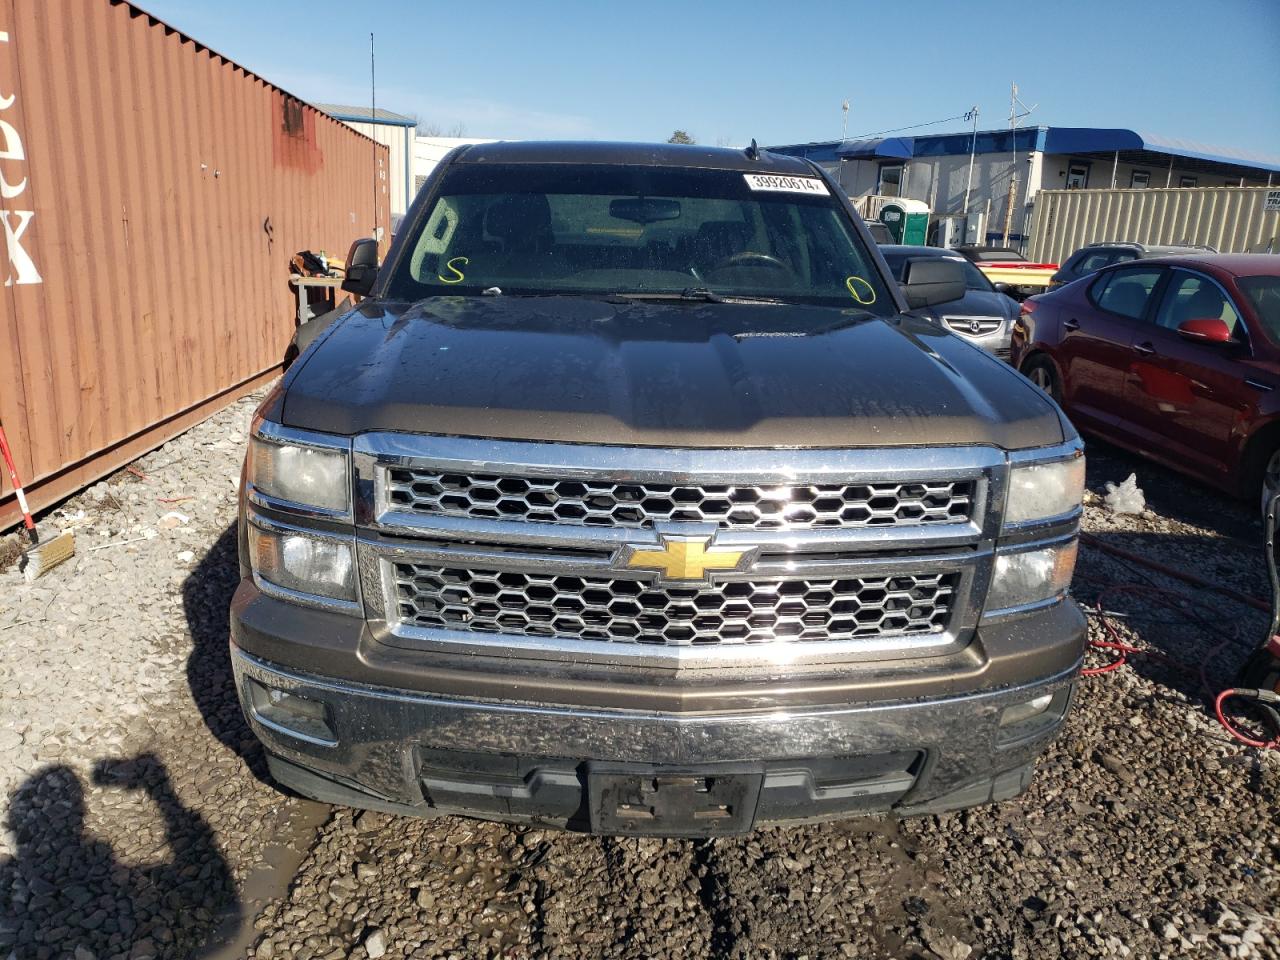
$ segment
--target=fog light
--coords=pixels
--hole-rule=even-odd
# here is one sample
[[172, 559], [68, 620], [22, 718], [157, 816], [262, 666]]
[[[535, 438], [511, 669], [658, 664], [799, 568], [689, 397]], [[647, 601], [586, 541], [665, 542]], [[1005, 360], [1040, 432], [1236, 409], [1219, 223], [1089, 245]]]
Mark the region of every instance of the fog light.
[[1042, 713], [1049, 708], [1054, 698], [1053, 693], [1046, 693], [1026, 702], [1009, 706], [1003, 711], [999, 723], [1001, 727], [1014, 725], [1030, 719]]
[[249, 680], [247, 684], [251, 709], [255, 718], [270, 729], [320, 745], [333, 746], [338, 742], [329, 721], [328, 708], [324, 703], [287, 691], [262, 685], [255, 680]]

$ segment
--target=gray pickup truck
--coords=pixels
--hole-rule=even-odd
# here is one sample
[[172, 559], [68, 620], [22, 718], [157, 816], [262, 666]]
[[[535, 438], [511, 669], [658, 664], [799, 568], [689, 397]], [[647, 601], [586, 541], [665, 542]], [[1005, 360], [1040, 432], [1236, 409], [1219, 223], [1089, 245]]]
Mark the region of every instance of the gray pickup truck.
[[962, 295], [957, 267], [935, 257], [908, 262], [897, 285], [845, 195], [814, 164], [761, 151], [608, 144], [493, 143], [456, 149], [425, 184], [381, 265], [373, 241], [357, 241], [348, 260], [347, 289], [367, 298], [319, 332], [257, 412], [246, 462], [239, 530], [243, 579], [231, 605], [231, 655], [243, 708], [279, 783], [322, 801], [410, 814], [456, 813], [614, 834], [721, 836], [765, 823], [954, 809], [1018, 795], [1067, 712], [1083, 655], [1084, 617], [1067, 596], [1076, 551], [1084, 468], [1081, 440], [1053, 402], [1012, 369], [933, 322], [903, 312]]

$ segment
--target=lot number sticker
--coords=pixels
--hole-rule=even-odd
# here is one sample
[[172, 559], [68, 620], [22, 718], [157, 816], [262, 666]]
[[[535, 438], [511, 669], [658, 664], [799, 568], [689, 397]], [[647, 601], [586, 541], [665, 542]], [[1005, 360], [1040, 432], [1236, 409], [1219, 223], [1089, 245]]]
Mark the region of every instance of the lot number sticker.
[[814, 178], [755, 174], [744, 174], [744, 179], [751, 190], [758, 191], [788, 192], [815, 195], [830, 195], [826, 185], [822, 180]]

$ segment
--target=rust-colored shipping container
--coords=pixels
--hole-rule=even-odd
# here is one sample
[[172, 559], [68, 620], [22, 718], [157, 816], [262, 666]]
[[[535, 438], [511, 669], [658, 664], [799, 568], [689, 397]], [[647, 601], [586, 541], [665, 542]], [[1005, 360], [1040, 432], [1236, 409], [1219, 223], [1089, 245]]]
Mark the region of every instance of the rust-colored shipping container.
[[[292, 332], [296, 310], [287, 267], [293, 253], [312, 248], [341, 258], [352, 240], [388, 224], [386, 149], [123, 0], [0, 0], [0, 210], [8, 264], [0, 305], [0, 412], [33, 506], [50, 504], [157, 445], [274, 375]], [[7, 476], [0, 481], [0, 530], [18, 518]]]

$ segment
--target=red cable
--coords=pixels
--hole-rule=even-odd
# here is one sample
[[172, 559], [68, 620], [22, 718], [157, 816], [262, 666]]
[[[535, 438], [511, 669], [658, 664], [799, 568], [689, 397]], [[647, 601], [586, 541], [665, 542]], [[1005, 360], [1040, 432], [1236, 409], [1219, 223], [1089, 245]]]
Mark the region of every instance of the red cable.
[[[1214, 695], [1208, 674], [1208, 666], [1233, 639], [1228, 637], [1212, 647], [1201, 661], [1198, 671], [1158, 651], [1134, 646], [1125, 642], [1106, 614], [1103, 602], [1108, 595], [1116, 593], [1151, 594], [1164, 600], [1166, 606], [1177, 611], [1212, 632], [1217, 632], [1217, 626], [1185, 606], [1186, 597], [1174, 591], [1143, 584], [1113, 584], [1104, 588], [1099, 595], [1095, 605], [1100, 622], [1111, 639], [1105, 640], [1088, 639], [1090, 649], [1114, 651], [1120, 654], [1101, 666], [1082, 669], [1082, 676], [1096, 676], [1114, 671], [1127, 664], [1129, 656], [1145, 656], [1160, 661], [1185, 674], [1192, 675], [1198, 674], [1205, 693], [1213, 697], [1215, 715], [1222, 726], [1232, 738], [1248, 746], [1263, 749], [1280, 750], [1280, 734], [1270, 741], [1257, 740], [1243, 733], [1228, 720], [1223, 709], [1224, 702], [1236, 696], [1248, 699], [1247, 693], [1236, 688], [1227, 688]], [[1084, 574], [1085, 579], [1098, 580]]]
[[1215, 699], [1214, 704], [1215, 713], [1219, 722], [1233, 738], [1248, 746], [1263, 749], [1280, 750], [1280, 735], [1269, 741], [1262, 741], [1251, 738], [1239, 731], [1225, 716], [1222, 705], [1227, 700], [1238, 695], [1247, 696], [1235, 688], [1228, 688], [1221, 691]]

